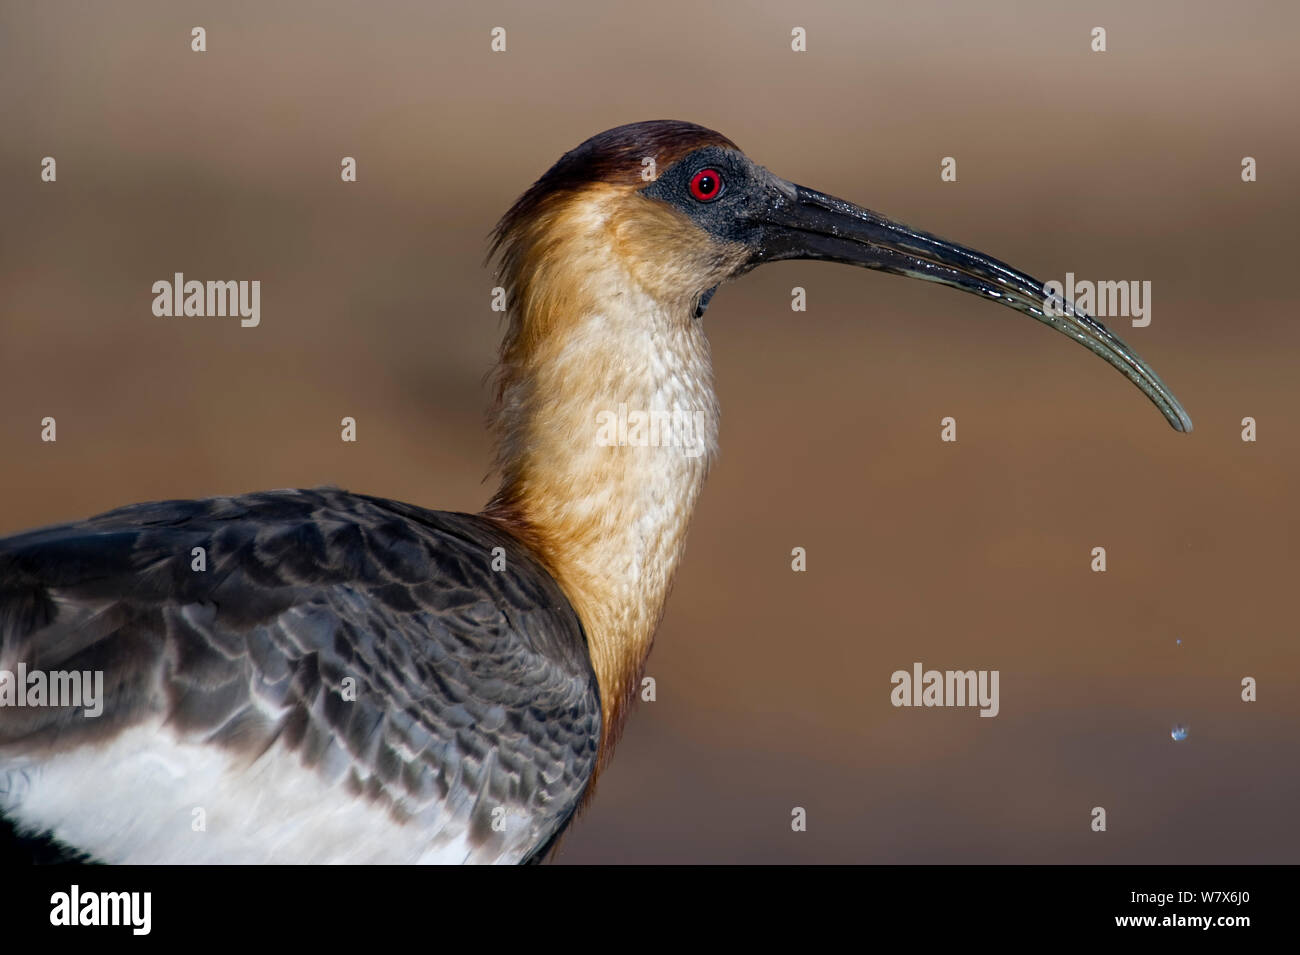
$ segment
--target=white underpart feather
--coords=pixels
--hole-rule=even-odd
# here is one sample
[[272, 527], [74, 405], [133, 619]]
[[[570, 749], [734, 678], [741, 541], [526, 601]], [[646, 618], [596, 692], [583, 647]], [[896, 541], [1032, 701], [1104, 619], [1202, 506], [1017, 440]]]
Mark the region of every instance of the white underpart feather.
[[[218, 745], [179, 741], [171, 731], [155, 722], [133, 727], [100, 744], [78, 747], [35, 762], [5, 765], [0, 771], [0, 808], [22, 831], [45, 832], [103, 862], [133, 864], [292, 863], [296, 864], [518, 862], [529, 849], [531, 837], [518, 817], [506, 816], [506, 852], [479, 860], [465, 833], [431, 833], [417, 826], [399, 824], [385, 808], [324, 780], [278, 742], [252, 764]], [[198, 809], [203, 810], [203, 830], [194, 831]]]

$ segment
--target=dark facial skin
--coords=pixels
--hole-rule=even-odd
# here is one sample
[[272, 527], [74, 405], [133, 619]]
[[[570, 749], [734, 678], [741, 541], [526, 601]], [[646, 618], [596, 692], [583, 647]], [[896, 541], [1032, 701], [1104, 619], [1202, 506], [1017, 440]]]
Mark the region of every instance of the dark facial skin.
[[[707, 232], [725, 241], [740, 243], [754, 249], [761, 245], [772, 206], [782, 195], [779, 189], [780, 180], [738, 151], [716, 146], [709, 146], [695, 151], [677, 162], [641, 191], [644, 195], [669, 203], [688, 216]], [[720, 175], [721, 184], [712, 198], [702, 200], [691, 194], [690, 184], [696, 173], [715, 169]], [[793, 199], [793, 190], [783, 198]]]

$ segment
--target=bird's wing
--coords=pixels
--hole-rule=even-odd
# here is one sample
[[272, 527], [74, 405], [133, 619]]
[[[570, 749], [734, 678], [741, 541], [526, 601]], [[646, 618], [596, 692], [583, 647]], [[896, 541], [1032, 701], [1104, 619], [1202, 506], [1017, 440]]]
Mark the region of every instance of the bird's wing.
[[[81, 522], [0, 539], [0, 671], [11, 672], [8, 705], [0, 705], [0, 812], [28, 832], [39, 830], [105, 861], [520, 861], [550, 842], [573, 814], [594, 766], [601, 728], [598, 692], [580, 622], [558, 586], [521, 545], [484, 520], [323, 489], [130, 506]], [[85, 674], [82, 705], [68, 705], [75, 676]], [[36, 673], [45, 674], [47, 700], [34, 700]]]

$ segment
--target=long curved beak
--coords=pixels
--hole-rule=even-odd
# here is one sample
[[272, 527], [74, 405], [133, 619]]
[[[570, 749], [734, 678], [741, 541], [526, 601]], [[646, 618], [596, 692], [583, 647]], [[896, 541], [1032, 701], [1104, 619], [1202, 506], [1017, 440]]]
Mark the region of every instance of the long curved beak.
[[800, 186], [782, 181], [773, 201], [764, 212], [762, 234], [753, 264], [786, 259], [816, 259], [855, 265], [935, 282], [990, 298], [1047, 324], [1088, 348], [1122, 373], [1153, 402], [1177, 432], [1192, 431], [1192, 421], [1162, 379], [1127, 345], [1098, 320], [1044, 290], [1043, 283], [989, 256], [911, 228], [849, 202]]

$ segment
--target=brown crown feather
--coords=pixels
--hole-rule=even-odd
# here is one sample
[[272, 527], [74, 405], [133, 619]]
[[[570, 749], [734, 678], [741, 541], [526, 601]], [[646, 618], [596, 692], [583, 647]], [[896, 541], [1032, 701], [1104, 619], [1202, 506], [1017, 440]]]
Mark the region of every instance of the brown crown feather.
[[720, 133], [689, 122], [670, 120], [656, 120], [623, 125], [597, 134], [564, 155], [512, 205], [495, 227], [488, 258], [502, 254], [501, 269], [508, 279], [516, 252], [513, 247], [528, 223], [536, 219], [549, 199], [597, 183], [631, 187], [642, 184], [642, 159], [651, 156], [659, 170], [666, 169], [689, 152], [711, 145], [739, 150], [737, 146]]

